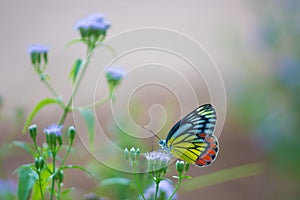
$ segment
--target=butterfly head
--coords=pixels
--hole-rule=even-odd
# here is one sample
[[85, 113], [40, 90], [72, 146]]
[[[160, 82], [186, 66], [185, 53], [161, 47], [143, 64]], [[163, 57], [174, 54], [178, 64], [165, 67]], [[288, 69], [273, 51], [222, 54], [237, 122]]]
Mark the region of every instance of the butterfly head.
[[159, 144], [163, 150], [168, 150], [168, 149], [167, 145], [166, 140], [161, 140], [160, 139]]

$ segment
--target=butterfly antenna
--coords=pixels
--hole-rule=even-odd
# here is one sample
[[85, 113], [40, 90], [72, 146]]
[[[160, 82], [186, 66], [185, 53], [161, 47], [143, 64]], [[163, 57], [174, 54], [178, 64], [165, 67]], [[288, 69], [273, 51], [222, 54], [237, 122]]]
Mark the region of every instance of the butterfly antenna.
[[149, 132], [159, 140], [161, 140], [152, 130], [148, 129], [141, 125], [140, 125], [142, 128]]

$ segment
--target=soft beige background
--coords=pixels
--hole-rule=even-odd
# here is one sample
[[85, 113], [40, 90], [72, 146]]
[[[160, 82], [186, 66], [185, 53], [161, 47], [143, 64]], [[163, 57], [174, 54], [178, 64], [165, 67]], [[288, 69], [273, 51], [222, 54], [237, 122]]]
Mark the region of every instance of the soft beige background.
[[[257, 42], [253, 36], [255, 28], [260, 22], [257, 16], [255, 4], [244, 1], [233, 0], [213, 2], [192, 0], [191, 1], [173, 0], [157, 1], [159, 0], [145, 1], [138, 0], [118, 1], [114, 0], [110, 1], [90, 1], [84, 0], [47, 1], [29, 0], [25, 1], [9, 0], [0, 0], [0, 22], [1, 26], [0, 39], [0, 59], [1, 63], [0, 72], [0, 94], [4, 101], [4, 113], [8, 116], [12, 116], [14, 108], [22, 106], [27, 114], [39, 100], [50, 95], [33, 71], [26, 51], [28, 46], [34, 43], [48, 44], [51, 48], [49, 55], [50, 61], [47, 71], [52, 77], [53, 85], [64, 98], [68, 97], [72, 88], [67, 76], [74, 60], [84, 54], [83, 50], [81, 45], [75, 45], [70, 48], [65, 49], [65, 45], [72, 39], [77, 38], [78, 34], [73, 28], [76, 20], [86, 16], [91, 13], [103, 13], [111, 22], [112, 26], [108, 33], [108, 37], [127, 30], [142, 27], [160, 27], [172, 29], [182, 32], [193, 38], [205, 47], [219, 67], [225, 83], [228, 97], [232, 95], [234, 85], [248, 77], [248, 70], [253, 70], [247, 66], [240, 66], [241, 60], [251, 66], [251, 60], [259, 60], [259, 52], [253, 50], [253, 43]], [[259, 185], [262, 177], [251, 177], [192, 192], [194, 199], [239, 199], [257, 199], [261, 190]], [[215, 165], [200, 172], [203, 173], [250, 162], [259, 159], [254, 155], [244, 155], [252, 150], [247, 138], [242, 139], [225, 135], [221, 141], [223, 152]], [[88, 191], [89, 186], [78, 182], [76, 187], [83, 188]], [[230, 123], [226, 125], [230, 128], [227, 134], [233, 134]], [[239, 142], [243, 142], [243, 147], [235, 146]], [[149, 95], [155, 99], [155, 90]], [[49, 117], [51, 118], [52, 110], [48, 110]], [[11, 163], [14, 168], [18, 164]], [[84, 180], [89, 182], [88, 178]]]

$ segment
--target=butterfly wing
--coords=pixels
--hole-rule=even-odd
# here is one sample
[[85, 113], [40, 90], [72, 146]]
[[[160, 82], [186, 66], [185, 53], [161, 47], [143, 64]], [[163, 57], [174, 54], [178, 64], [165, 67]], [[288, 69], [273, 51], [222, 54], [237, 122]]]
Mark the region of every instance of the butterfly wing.
[[214, 161], [217, 155], [218, 151], [218, 142], [217, 138], [213, 135], [213, 131], [215, 126], [216, 120], [216, 113], [214, 109], [211, 104], [206, 104], [197, 108], [175, 124], [170, 131], [166, 139], [166, 145], [175, 156], [184, 160], [188, 162], [188, 163], [192, 163], [200, 167], [209, 165]]

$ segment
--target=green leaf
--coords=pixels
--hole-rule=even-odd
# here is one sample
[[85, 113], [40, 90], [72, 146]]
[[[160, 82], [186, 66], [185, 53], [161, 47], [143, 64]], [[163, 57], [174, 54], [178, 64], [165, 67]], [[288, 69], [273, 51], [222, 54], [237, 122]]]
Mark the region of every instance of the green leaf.
[[66, 44], [65, 48], [67, 48], [72, 45], [78, 43], [85, 42], [81, 39], [75, 39], [73, 40], [72, 40]]
[[13, 144], [11, 145], [19, 147], [30, 153], [32, 156], [35, 156], [35, 152], [33, 148], [29, 145], [23, 142], [19, 141], [15, 141], [11, 143]]
[[183, 179], [188, 179], [193, 178], [191, 176], [187, 175], [180, 177]]
[[181, 190], [185, 191], [185, 192], [199, 189], [208, 186], [226, 182], [228, 181], [235, 180], [252, 176], [258, 175], [262, 173], [263, 173], [263, 164], [258, 162], [256, 163], [252, 163], [238, 166], [230, 168], [217, 171], [212, 173], [197, 177], [187, 180], [183, 181], [181, 186]]
[[[49, 171], [44, 169], [43, 171], [42, 169], [41, 175], [40, 173], [42, 184], [41, 184], [42, 186], [42, 190], [45, 195], [45, 191], [47, 191], [47, 186], [48, 186], [52, 183], [48, 180], [48, 176], [49, 178], [51, 174], [50, 175]], [[40, 190], [39, 181], [38, 181], [34, 184], [32, 196], [32, 200], [37, 199], [41, 199], [41, 195]]]
[[21, 200], [25, 200], [29, 199], [33, 186], [38, 179], [38, 174], [32, 169], [32, 165], [31, 164], [29, 165], [24, 165], [20, 166], [17, 170], [19, 179], [18, 180], [18, 199]]
[[33, 119], [38, 112], [42, 108], [47, 105], [52, 104], [57, 104], [62, 106], [62, 103], [60, 99], [56, 98], [46, 98], [42, 100], [37, 104], [28, 117], [26, 122], [25, 123], [24, 127], [22, 131], [22, 133], [26, 133], [29, 126], [30, 126]]
[[82, 62], [84, 62], [80, 59], [77, 59], [74, 63], [70, 73], [69, 75], [69, 79], [72, 79], [73, 85], [75, 81], [80, 70]]
[[89, 139], [91, 148], [94, 149], [94, 134], [95, 136], [94, 129], [94, 116], [92, 111], [88, 109], [84, 108], [77, 108], [78, 111], [83, 118], [87, 127], [89, 135]]
[[78, 169], [85, 172], [91, 176], [95, 176], [94, 173], [87, 169], [81, 166], [75, 165], [66, 165], [61, 168], [63, 169]]
[[131, 182], [131, 180], [125, 178], [119, 177], [113, 177], [115, 178], [110, 178], [106, 179], [101, 182], [100, 186], [104, 187], [114, 185], [123, 185], [125, 186], [130, 184]]

